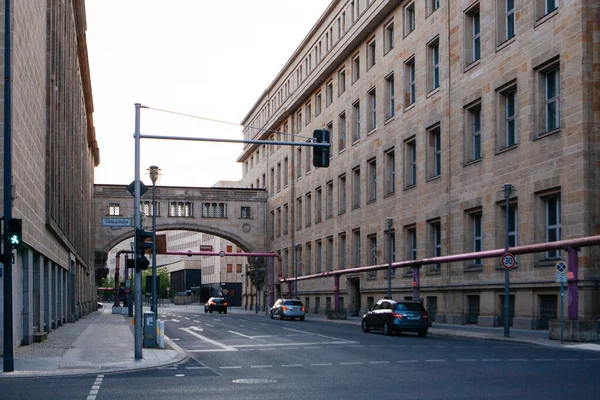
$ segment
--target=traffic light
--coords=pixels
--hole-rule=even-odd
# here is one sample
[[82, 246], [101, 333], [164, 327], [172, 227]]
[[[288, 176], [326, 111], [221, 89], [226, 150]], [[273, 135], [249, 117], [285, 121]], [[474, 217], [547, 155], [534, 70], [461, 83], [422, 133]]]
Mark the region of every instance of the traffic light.
[[[330, 146], [326, 147], [315, 146], [313, 149], [313, 166], [318, 168], [321, 167], [329, 167], [330, 151]], [[328, 130], [323, 129], [319, 130], [314, 130], [313, 135], [314, 143], [325, 143], [330, 144], [330, 134]]]
[[8, 240], [8, 244], [11, 249], [15, 249], [21, 246], [22, 242], [22, 220], [20, 219], [13, 218], [8, 220], [8, 223], [6, 229], [6, 233]]
[[153, 232], [145, 231], [140, 228], [136, 228], [135, 234], [136, 236], [135, 241], [136, 239], [136, 249], [138, 254], [143, 255], [146, 251], [146, 249], [152, 249], [153, 247], [152, 236], [153, 238]]
[[137, 269], [140, 270], [146, 270], [149, 268], [150, 262], [146, 257], [142, 255], [137, 260]]

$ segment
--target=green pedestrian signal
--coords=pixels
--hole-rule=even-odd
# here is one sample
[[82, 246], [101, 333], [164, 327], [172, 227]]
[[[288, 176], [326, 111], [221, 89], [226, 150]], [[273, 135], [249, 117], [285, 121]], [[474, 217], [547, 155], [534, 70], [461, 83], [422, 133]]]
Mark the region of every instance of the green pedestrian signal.
[[8, 244], [12, 250], [19, 247], [22, 245], [22, 220], [20, 219], [13, 218], [8, 220], [6, 229], [6, 233], [8, 240]]

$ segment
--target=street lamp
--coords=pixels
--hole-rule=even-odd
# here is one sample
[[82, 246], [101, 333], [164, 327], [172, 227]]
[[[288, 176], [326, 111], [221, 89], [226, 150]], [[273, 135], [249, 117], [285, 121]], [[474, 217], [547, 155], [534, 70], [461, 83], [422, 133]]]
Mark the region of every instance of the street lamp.
[[392, 299], [391, 290], [391, 281], [392, 259], [392, 250], [391, 235], [391, 231], [393, 224], [393, 219], [388, 217], [385, 221], [385, 226], [387, 230], [388, 252], [388, 284], [387, 295], [388, 299]]
[[160, 167], [154, 166], [150, 166], [148, 170], [153, 187], [152, 196], [152, 232], [153, 236], [152, 245], [152, 300], [151, 309], [155, 314], [155, 319], [157, 314], [157, 282], [156, 259], [156, 195], [155, 191], [156, 183], [158, 180], [160, 172]]

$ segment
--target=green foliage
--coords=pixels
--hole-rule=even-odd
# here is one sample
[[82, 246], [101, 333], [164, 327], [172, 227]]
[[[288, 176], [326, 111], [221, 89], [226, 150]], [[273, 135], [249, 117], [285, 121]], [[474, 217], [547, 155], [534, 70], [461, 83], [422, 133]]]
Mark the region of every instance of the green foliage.
[[[158, 298], [167, 298], [167, 292], [166, 288], [170, 286], [168, 269], [165, 267], [158, 267], [157, 270], [157, 285], [159, 288]], [[152, 276], [152, 267], [142, 272], [142, 293], [147, 293], [151, 292], [151, 288], [148, 288], [148, 291], [146, 291], [146, 276]]]

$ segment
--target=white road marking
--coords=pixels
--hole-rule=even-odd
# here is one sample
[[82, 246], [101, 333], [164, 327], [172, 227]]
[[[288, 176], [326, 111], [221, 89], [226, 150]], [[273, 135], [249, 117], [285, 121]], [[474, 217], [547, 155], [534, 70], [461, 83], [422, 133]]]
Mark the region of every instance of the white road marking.
[[400, 360], [396, 362], [400, 363], [417, 363], [420, 361], [416, 360]]
[[370, 361], [369, 364], [388, 364], [391, 362], [389, 361]]
[[190, 320], [190, 318], [189, 317], [185, 317], [186, 320]]
[[214, 327], [214, 325], [210, 324], [204, 324], [209, 327]]
[[310, 364], [310, 366], [330, 366], [333, 364], [331, 363], [317, 363], [313, 364]]
[[186, 367], [186, 369], [193, 370], [209, 369], [211, 368], [207, 367]]
[[272, 365], [257, 365], [255, 366], [250, 366], [250, 368], [272, 368]]
[[104, 375], [97, 375], [97, 376], [87, 397], [87, 400], [95, 400], [101, 385]]
[[443, 359], [427, 359], [423, 361], [427, 362], [444, 362], [447, 360]]
[[535, 361], [540, 361], [544, 362], [549, 361], [554, 361], [554, 359], [538, 358], [534, 358]]
[[510, 358], [507, 360], [512, 361], [528, 361], [528, 359], [516, 358]]
[[193, 331], [192, 329], [188, 328], [182, 328], [180, 329], [206, 342], [214, 345], [219, 347], [223, 350], [228, 351], [238, 351], [234, 347], [228, 346], [224, 344], [208, 338], [208, 337], [203, 336]]
[[228, 332], [236, 335], [241, 336], [245, 338], [252, 339], [254, 339], [254, 337], [250, 336], [234, 331], [228, 330]]
[[197, 320], [193, 320], [193, 322], [199, 323], [201, 322]]
[[281, 365], [281, 367], [301, 367], [304, 365], [300, 364], [284, 364], [286, 365]]
[[240, 369], [243, 367], [239, 366], [222, 366], [218, 368], [222, 369]]
[[477, 360], [473, 359], [456, 359], [457, 362], [474, 362]]
[[178, 323], [181, 321], [177, 319], [171, 319], [170, 321]]
[[352, 342], [347, 340], [329, 336], [324, 335], [320, 334], [316, 334], [311, 332], [304, 331], [290, 328], [284, 328], [282, 329], [303, 334], [309, 335], [322, 337], [323, 338], [335, 340], [341, 343], [344, 342]]
[[561, 358], [558, 360], [563, 361], [579, 361], [578, 359], [574, 358]]
[[503, 360], [499, 359], [482, 359], [482, 361], [487, 362], [499, 362]]
[[362, 362], [340, 362], [340, 365], [362, 365]]

